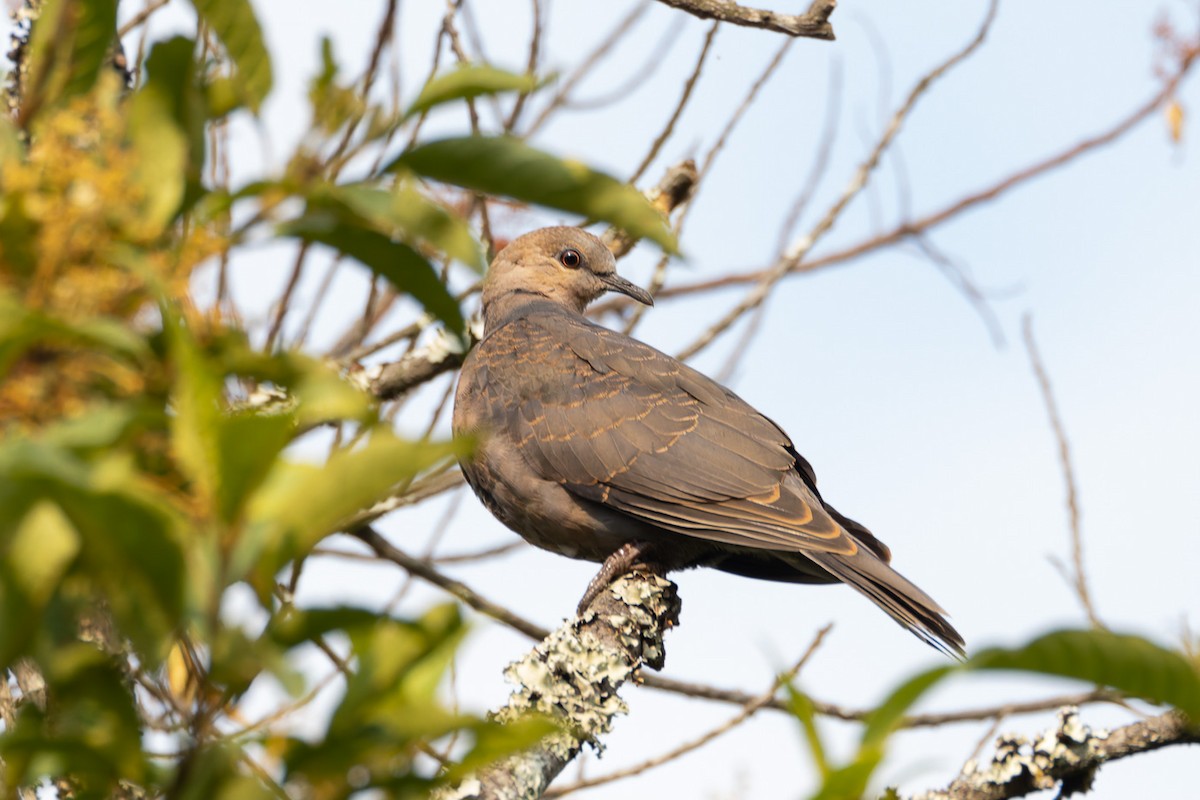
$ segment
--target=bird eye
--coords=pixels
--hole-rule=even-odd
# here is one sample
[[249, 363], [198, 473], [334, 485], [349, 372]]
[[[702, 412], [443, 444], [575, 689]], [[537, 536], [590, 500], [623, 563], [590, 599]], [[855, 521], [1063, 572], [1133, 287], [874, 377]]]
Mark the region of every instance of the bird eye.
[[579, 267], [582, 262], [582, 256], [576, 249], [565, 249], [559, 256], [560, 263], [569, 268], [573, 269]]

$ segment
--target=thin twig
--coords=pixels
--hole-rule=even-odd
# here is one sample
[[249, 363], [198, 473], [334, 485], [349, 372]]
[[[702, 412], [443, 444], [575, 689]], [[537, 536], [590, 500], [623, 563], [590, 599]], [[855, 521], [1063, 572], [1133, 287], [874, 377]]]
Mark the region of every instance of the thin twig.
[[[537, 75], [540, 53], [540, 47], [545, 23], [540, 0], [531, 0], [533, 21], [533, 27], [526, 70], [526, 75]], [[503, 124], [504, 133], [510, 133], [515, 127], [524, 108], [530, 92], [523, 91], [518, 93], [510, 114]]]
[[686, 81], [681, 95], [671, 115], [663, 129], [655, 139], [647, 153], [630, 178], [628, 182], [633, 185], [639, 180], [653, 161], [673, 131], [676, 124], [689, 100], [701, 74], [702, 69], [720, 24], [715, 22], [710, 28], [706, 36], [695, 66]]
[[744, 314], [760, 305], [767, 297], [774, 286], [801, 262], [820, 238], [831, 229], [844, 210], [866, 185], [870, 176], [890, 144], [894, 140], [915, 104], [936, 81], [975, 52], [985, 39], [995, 15], [998, 0], [992, 0], [984, 20], [973, 39], [962, 49], [923, 77], [910, 92], [906, 100], [893, 116], [889, 125], [869, 156], [859, 167], [849, 185], [808, 235], [792, 246], [778, 263], [772, 267], [758, 284], [730, 311], [705, 331], [677, 356], [682, 360], [694, 356], [710, 344]]
[[612, 48], [622, 40], [648, 10], [651, 6], [646, 2], [639, 2], [634, 5], [626, 16], [619, 20], [610, 32], [579, 64], [559, 85], [549, 101], [525, 132], [526, 137], [531, 136], [547, 122], [554, 112], [567, 102], [570, 94], [579, 83], [611, 52]]
[[[1049, 157], [918, 219], [900, 224], [890, 231], [816, 259], [788, 264], [789, 274], [806, 273], [845, 263], [874, 251], [899, 243], [918, 233], [926, 232], [947, 221], [956, 218], [977, 205], [995, 200], [1014, 188], [1072, 162], [1079, 157], [1114, 142], [1141, 122], [1155, 115], [1157, 111], [1176, 96], [1180, 84], [1200, 55], [1200, 47], [1195, 47], [1184, 53], [1175, 72], [1149, 100], [1102, 132], [1082, 140]], [[674, 287], [665, 287], [655, 299], [666, 299], [756, 283], [770, 276], [778, 264], [770, 268], [733, 274]]]
[[118, 29], [117, 33], [118, 39], [123, 37], [144, 23], [156, 12], [170, 2], [170, 0], [150, 0], [143, 9], [132, 17], [123, 25]]
[[1071, 456], [1070, 446], [1057, 405], [1050, 380], [1036, 345], [1030, 316], [1026, 314], [1023, 319], [1022, 327], [1025, 346], [1040, 390], [1052, 430], [1057, 443], [1060, 463], [1066, 488], [1066, 500], [1070, 530], [1073, 572], [1071, 583], [1091, 625], [1096, 628], [1105, 628], [1096, 611], [1089, 589], [1083, 561], [1083, 547], [1077, 487]]
[[842, 69], [840, 60], [835, 59], [831, 64], [825, 118], [820, 139], [807, 176], [801, 190], [781, 225], [779, 238], [776, 250], [781, 257], [802, 215], [815, 193], [827, 171], [840, 122], [843, 93], [842, 88]]

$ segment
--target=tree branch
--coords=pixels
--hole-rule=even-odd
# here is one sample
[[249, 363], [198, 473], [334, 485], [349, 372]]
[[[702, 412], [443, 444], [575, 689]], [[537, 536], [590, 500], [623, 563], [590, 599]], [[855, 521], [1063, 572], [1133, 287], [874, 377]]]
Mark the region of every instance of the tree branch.
[[709, 19], [741, 26], [759, 28], [786, 34], [790, 36], [828, 40], [835, 40], [834, 30], [828, 20], [836, 6], [836, 0], [815, 0], [804, 15], [792, 15], [741, 6], [729, 0], [658, 0], [663, 3], [703, 19]]
[[610, 731], [615, 716], [628, 710], [616, 692], [644, 665], [660, 670], [664, 662], [663, 634], [678, 621], [679, 603], [674, 583], [656, 575], [637, 572], [625, 575], [596, 597], [583, 615], [565, 624], [506, 670], [506, 677], [518, 687], [495, 718], [507, 722], [532, 714], [544, 715], [562, 724], [562, 729], [546, 737], [529, 750], [507, 757], [487, 767], [452, 790], [436, 795], [441, 800], [472, 798], [480, 800], [541, 797], [547, 787], [586, 744], [601, 748], [600, 737]]
[[972, 760], [967, 762], [962, 773], [945, 789], [930, 791], [914, 796], [912, 800], [1003, 800], [1022, 796], [1061, 785], [1059, 797], [1089, 790], [1099, 766], [1107, 762], [1177, 744], [1200, 744], [1200, 733], [1188, 727], [1184, 718], [1176, 712], [1170, 712], [1118, 728], [1110, 732], [1092, 730], [1079, 720], [1076, 707], [1060, 709], [1057, 728], [1045, 732], [1033, 743], [1020, 736], [1001, 736], [991, 761], [982, 765]]

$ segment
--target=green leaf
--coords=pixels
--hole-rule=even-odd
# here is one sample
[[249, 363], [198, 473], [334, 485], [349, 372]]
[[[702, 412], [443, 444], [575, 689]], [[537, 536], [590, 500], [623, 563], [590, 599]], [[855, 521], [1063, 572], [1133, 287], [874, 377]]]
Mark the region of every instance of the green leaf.
[[528, 93], [538, 88], [539, 83], [535, 76], [526, 74], [517, 74], [482, 65], [466, 64], [431, 78], [403, 116], [408, 118], [429, 110], [435, 106], [456, 100], [513, 91]]
[[291, 559], [305, 554], [324, 537], [339, 530], [356, 513], [387, 497], [392, 489], [433, 465], [465, 452], [470, 442], [429, 443], [406, 441], [381, 428], [374, 431], [366, 445], [356, 450], [336, 452], [325, 465], [319, 467], [278, 461], [261, 488], [251, 500], [247, 509], [248, 532], [241, 537], [232, 559], [233, 575], [239, 576], [250, 572], [261, 597], [268, 597], [277, 571]]
[[250, 109], [257, 113], [263, 101], [271, 90], [273, 81], [271, 62], [263, 40], [262, 31], [249, 0], [190, 0], [198, 15], [217, 35], [236, 68], [241, 90]]
[[138, 217], [139, 232], [146, 236], [158, 236], [175, 219], [182, 205], [188, 174], [188, 140], [173, 115], [171, 96], [166, 93], [163, 86], [149, 82], [132, 97], [129, 113], [129, 137], [139, 157], [132, 174], [145, 199]]
[[91, 453], [113, 447], [128, 435], [136, 419], [135, 410], [125, 404], [96, 405], [81, 415], [54, 422], [41, 430], [39, 438], [42, 442], [80, 453]]
[[574, 160], [562, 159], [531, 147], [517, 138], [471, 136], [431, 142], [403, 153], [388, 169], [405, 167], [424, 177], [485, 193], [506, 196], [612, 223], [632, 236], [649, 238], [665, 250], [675, 253], [677, 246], [661, 215], [636, 188]]
[[829, 774], [829, 765], [825, 746], [816, 725], [815, 710], [811, 699], [805, 694], [789, 683], [786, 687], [789, 698], [788, 706], [789, 710], [797, 719], [803, 728], [814, 764], [823, 777]]
[[27, 115], [44, 106], [85, 93], [91, 89], [105, 64], [110, 48], [115, 40], [117, 0], [46, 0], [39, 17], [34, 24], [29, 45], [28, 73], [23, 82], [25, 95], [21, 104]]
[[888, 696], [883, 703], [872, 712], [863, 733], [863, 743], [881, 745], [895, 728], [896, 724], [919, 699], [935, 685], [957, 670], [955, 666], [942, 666], [920, 673], [903, 683]]
[[[208, 118], [208, 98], [199, 85], [199, 78], [195, 56], [195, 42], [189, 38], [178, 36], [156, 44], [152, 49], [146, 61], [147, 78], [138, 95], [145, 93], [153, 97], [151, 115], [160, 114], [168, 116], [185, 143], [184, 167], [181, 173], [188, 191], [182, 186], [172, 188], [185, 196], [199, 196], [201, 189], [201, 171], [205, 162], [206, 143], [205, 124]], [[144, 135], [135, 142], [141, 144]], [[135, 94], [134, 103], [138, 102]]]
[[94, 584], [104, 592], [120, 630], [139, 647], [139, 656], [146, 666], [156, 666], [165, 655], [173, 634], [181, 621], [187, 582], [180, 523], [150, 497], [139, 496], [118, 486], [130, 480], [117, 478], [111, 487], [100, 486], [88, 493], [63, 491], [57, 499], [83, 538], [82, 560], [84, 568]]
[[1110, 687], [1155, 703], [1172, 705], [1182, 711], [1194, 722], [1200, 722], [1200, 674], [1181, 654], [1158, 646], [1142, 637], [1097, 630], [1063, 630], [1044, 635], [1022, 647], [1010, 649], [991, 649], [978, 653], [967, 662], [967, 667], [974, 670], [1021, 670], [1078, 679]]
[[219, 485], [222, 439], [219, 434], [223, 409], [223, 376], [204, 358], [183, 321], [175, 311], [163, 304], [160, 308], [163, 315], [174, 379], [170, 401], [175, 412], [170, 418], [171, 447], [182, 470], [194, 484], [196, 493], [204, 504], [215, 504]]
[[349, 631], [372, 628], [381, 618], [378, 612], [356, 607], [342, 607], [307, 609], [299, 609], [293, 606], [286, 606], [271, 618], [266, 634], [283, 647], [290, 648], [305, 642], [312, 641], [334, 631]]
[[394, 235], [411, 245], [424, 242], [482, 273], [486, 266], [482, 248], [473, 235], [466, 221], [425, 196], [409, 181], [400, 181], [394, 189], [389, 191], [369, 186], [352, 184], [332, 187], [331, 196], [363, 219], [372, 223], [379, 232], [390, 236]]
[[24, 156], [25, 150], [18, 133], [10, 117], [5, 114], [0, 116], [0, 165], [18, 161]]
[[289, 413], [265, 413], [249, 410], [225, 414], [218, 423], [217, 438], [218, 465], [217, 470], [217, 512], [220, 519], [228, 523], [236, 520], [248, 498], [258, 489], [297, 430], [294, 416]]
[[14, 296], [0, 290], [0, 375], [26, 350], [37, 342], [44, 341], [95, 348], [111, 356], [134, 362], [140, 361], [150, 353], [146, 341], [122, 321], [101, 317], [86, 318], [70, 321], [27, 308]]
[[[42, 624], [46, 607], [80, 549], [80, 538], [70, 521], [56, 504], [46, 499], [33, 500], [27, 512], [5, 540], [0, 538], [0, 553], [5, 553], [0, 562], [0, 666], [10, 665], [21, 653], [29, 652]], [[19, 514], [19, 507], [9, 507], [2, 516]]]
[[42, 777], [57, 777], [68, 774], [77, 784], [77, 796], [84, 798], [108, 797], [118, 780], [141, 781], [147, 766], [142, 752], [139, 720], [125, 678], [112, 658], [94, 646], [76, 642], [56, 649], [52, 657], [42, 661], [48, 695], [53, 698], [53, 714], [48, 716], [31, 703], [24, 704], [13, 728], [0, 737], [0, 756], [6, 764], [6, 784], [10, 787], [35, 783]]
[[358, 261], [388, 280], [400, 291], [410, 294], [452, 331], [461, 335], [466, 327], [460, 307], [441, 280], [433, 266], [411, 247], [374, 230], [370, 224], [348, 210], [315, 208], [304, 216], [281, 227], [280, 233], [328, 246]]

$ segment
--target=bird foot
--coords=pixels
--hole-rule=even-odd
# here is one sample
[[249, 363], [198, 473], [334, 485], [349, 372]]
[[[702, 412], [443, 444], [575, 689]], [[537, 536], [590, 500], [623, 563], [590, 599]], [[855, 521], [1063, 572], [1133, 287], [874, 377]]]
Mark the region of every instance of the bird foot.
[[645, 542], [630, 542], [623, 545], [607, 558], [596, 575], [590, 582], [577, 608], [577, 614], [582, 615], [599, 594], [621, 576], [631, 571], [636, 566], [643, 565], [647, 562], [644, 557], [650, 548]]

